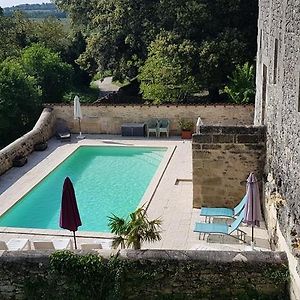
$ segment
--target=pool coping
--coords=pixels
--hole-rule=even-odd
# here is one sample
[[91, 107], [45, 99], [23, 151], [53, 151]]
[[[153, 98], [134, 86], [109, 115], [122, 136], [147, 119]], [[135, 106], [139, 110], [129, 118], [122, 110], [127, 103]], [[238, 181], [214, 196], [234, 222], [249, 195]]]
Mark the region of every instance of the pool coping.
[[[86, 139], [75, 144], [71, 143], [65, 144], [69, 147], [64, 147], [65, 149], [58, 147], [44, 159], [26, 173], [0, 195], [0, 217], [18, 202], [38, 184], [67, 159], [77, 150], [81, 147], [85, 146], [108, 147], [130, 147], [153, 148], [166, 148], [166, 151], [158, 167], [137, 207], [146, 206], [146, 211], [149, 206], [153, 198], [163, 176], [176, 149], [177, 145], [158, 145], [149, 141], [148, 141], [147, 145], [139, 143], [139, 140], [133, 140], [134, 143], [126, 144], [106, 144], [99, 140]], [[8, 227], [0, 227], [0, 233], [11, 233], [36, 235], [57, 236], [70, 236], [70, 232], [62, 229], [46, 229], [30, 228]], [[112, 239], [114, 235], [108, 232], [86, 231], [76, 231], [76, 237], [103, 238]]]

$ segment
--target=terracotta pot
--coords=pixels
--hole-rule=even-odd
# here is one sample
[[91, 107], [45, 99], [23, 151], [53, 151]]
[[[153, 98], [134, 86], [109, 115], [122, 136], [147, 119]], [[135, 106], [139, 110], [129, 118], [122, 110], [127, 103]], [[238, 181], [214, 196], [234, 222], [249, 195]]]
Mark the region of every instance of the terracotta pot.
[[192, 131], [188, 130], [182, 130], [181, 133], [181, 138], [184, 139], [191, 139], [192, 137]]
[[47, 147], [47, 142], [42, 142], [34, 145], [34, 150], [37, 151], [44, 151]]
[[27, 163], [27, 157], [15, 157], [17, 158], [13, 159], [13, 166], [16, 167], [21, 167]]

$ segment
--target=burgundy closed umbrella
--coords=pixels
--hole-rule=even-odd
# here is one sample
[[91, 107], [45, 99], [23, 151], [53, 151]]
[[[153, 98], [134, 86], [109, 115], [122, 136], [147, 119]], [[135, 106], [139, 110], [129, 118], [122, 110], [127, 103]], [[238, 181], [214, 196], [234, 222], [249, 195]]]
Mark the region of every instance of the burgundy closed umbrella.
[[77, 205], [75, 193], [73, 185], [69, 177], [66, 177], [63, 187], [61, 207], [60, 216], [60, 222], [59, 224], [61, 228], [66, 229], [73, 231], [74, 241], [75, 245], [75, 249], [77, 249], [76, 238], [75, 233], [78, 229], [78, 227], [82, 225]]
[[247, 200], [245, 208], [245, 213], [244, 222], [252, 226], [252, 233], [251, 246], [253, 250], [254, 244], [254, 226], [260, 227], [260, 221], [262, 221], [261, 206], [260, 199], [258, 182], [254, 174], [255, 173], [250, 173], [249, 177], [247, 179]]

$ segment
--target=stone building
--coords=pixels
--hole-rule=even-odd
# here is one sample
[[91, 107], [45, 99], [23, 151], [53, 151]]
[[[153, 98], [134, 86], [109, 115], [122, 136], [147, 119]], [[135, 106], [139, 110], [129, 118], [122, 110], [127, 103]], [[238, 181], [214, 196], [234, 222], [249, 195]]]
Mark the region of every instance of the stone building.
[[[300, 148], [300, 0], [259, 0], [259, 17], [258, 21], [256, 95], [254, 126], [211, 126], [203, 125], [198, 133], [193, 136], [193, 207], [210, 206], [233, 206], [242, 196], [244, 192], [243, 183], [250, 171], [255, 171], [262, 185], [264, 213], [272, 245], [274, 249], [285, 251], [289, 258], [291, 281], [291, 299], [300, 299]], [[225, 196], [227, 200], [222, 202], [216, 202], [211, 199], [220, 199], [220, 194]]]
[[300, 269], [298, 256], [300, 248], [300, 85], [300, 0], [259, 0], [258, 38], [257, 67], [256, 85], [257, 87], [254, 124], [266, 126], [266, 156], [264, 188], [265, 192], [264, 202], [266, 219], [273, 244], [278, 249], [288, 252], [293, 286], [298, 289], [296, 299], [300, 299], [300, 283], [299, 279]]

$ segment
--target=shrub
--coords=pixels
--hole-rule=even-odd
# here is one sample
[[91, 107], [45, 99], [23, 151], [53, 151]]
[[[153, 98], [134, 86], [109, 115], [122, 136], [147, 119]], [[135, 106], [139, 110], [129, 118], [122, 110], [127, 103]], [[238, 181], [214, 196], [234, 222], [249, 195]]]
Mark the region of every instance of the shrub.
[[229, 82], [227, 86], [225, 86], [225, 91], [229, 96], [231, 102], [238, 104], [243, 104], [254, 103], [255, 97], [255, 85], [254, 78], [255, 78], [253, 66], [249, 65], [249, 63], [246, 63], [242, 66], [238, 65], [233, 73], [232, 77], [229, 77]]
[[6, 60], [0, 64], [0, 136], [0, 142], [2, 146], [14, 140], [31, 128], [37, 120], [41, 110], [41, 91], [34, 77], [28, 75], [20, 63], [15, 60]]
[[192, 42], [186, 40], [182, 40], [175, 34], [166, 32], [159, 35], [151, 44], [148, 50], [149, 52], [148, 57], [144, 65], [140, 69], [140, 73], [139, 78], [141, 82], [141, 90], [145, 99], [157, 104], [168, 102], [178, 102], [185, 99], [189, 95], [197, 90], [196, 80], [193, 74], [193, 65], [195, 61], [194, 57], [197, 51]]
[[42, 101], [51, 103], [56, 102], [61, 102], [64, 94], [71, 86], [72, 70], [72, 66], [63, 62], [59, 55], [44, 46], [40, 44], [34, 44], [30, 47], [26, 48], [23, 52], [21, 56], [21, 60], [25, 70], [30, 75], [35, 77], [42, 90]]

